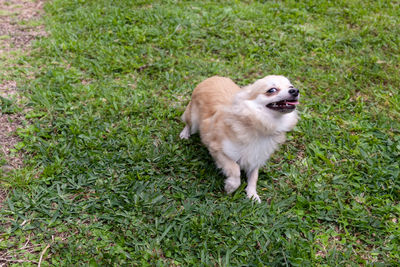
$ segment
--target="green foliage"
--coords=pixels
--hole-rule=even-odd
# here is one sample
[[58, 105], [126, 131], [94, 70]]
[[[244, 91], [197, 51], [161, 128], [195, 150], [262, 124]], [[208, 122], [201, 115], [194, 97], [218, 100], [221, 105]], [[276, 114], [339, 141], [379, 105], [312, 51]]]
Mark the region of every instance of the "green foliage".
[[[172, 265], [337, 266], [377, 264], [394, 265], [399, 262], [400, 183], [399, 179], [400, 143], [399, 126], [400, 11], [398, 1], [276, 1], [263, 3], [259, 1], [92, 1], [56, 0], [46, 5], [48, 36], [36, 44], [41, 49], [28, 59], [36, 71], [36, 78], [25, 86], [32, 110], [27, 114], [33, 124], [18, 132], [28, 155], [28, 166], [8, 177], [14, 188], [1, 212], [0, 249], [15, 250], [15, 255], [32, 257], [18, 250], [28, 233], [35, 244], [40, 244], [37, 255], [49, 244], [47, 263], [55, 265]], [[231, 197], [223, 194], [223, 179], [197, 136], [187, 141], [179, 140], [178, 135], [183, 126], [179, 119], [195, 85], [203, 79], [216, 74], [229, 76], [242, 86], [268, 74], [285, 74], [302, 92], [300, 109], [301, 120], [286, 142], [262, 170], [258, 190], [263, 203], [257, 205], [246, 199], [243, 187]]]
[[11, 114], [16, 112], [17, 110], [16, 106], [14, 106], [14, 104], [12, 100], [4, 97], [0, 96], [0, 114]]

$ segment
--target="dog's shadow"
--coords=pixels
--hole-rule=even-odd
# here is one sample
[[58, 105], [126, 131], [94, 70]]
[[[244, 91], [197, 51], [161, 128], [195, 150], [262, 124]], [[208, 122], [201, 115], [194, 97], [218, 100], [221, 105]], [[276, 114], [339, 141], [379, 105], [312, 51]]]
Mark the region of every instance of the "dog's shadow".
[[197, 186], [203, 187], [209, 192], [214, 194], [223, 192], [223, 182], [225, 178], [223, 174], [220, 169], [218, 169], [212, 157], [209, 153], [208, 149], [202, 144], [199, 134], [192, 134], [189, 139], [185, 140], [179, 140], [182, 144], [181, 146], [184, 152], [184, 165], [188, 167], [191, 172], [189, 172], [195, 176], [190, 179], [194, 179], [193, 183]]

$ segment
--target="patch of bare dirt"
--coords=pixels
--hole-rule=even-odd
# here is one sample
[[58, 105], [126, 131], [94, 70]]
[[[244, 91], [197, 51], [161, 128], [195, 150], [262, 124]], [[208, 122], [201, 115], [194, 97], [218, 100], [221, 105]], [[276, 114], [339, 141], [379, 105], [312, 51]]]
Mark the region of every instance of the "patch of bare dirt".
[[[36, 37], [45, 36], [44, 26], [38, 22], [43, 12], [43, 7], [45, 0], [0, 0], [0, 93], [0, 97], [12, 100], [15, 105], [19, 105], [21, 98], [18, 89], [18, 83], [10, 73], [12, 73], [14, 61], [13, 58], [17, 54], [29, 54], [32, 42]], [[22, 167], [22, 155], [12, 151], [16, 144], [20, 141], [15, 134], [16, 129], [21, 127], [21, 123], [24, 119], [22, 114], [15, 113], [11, 114], [6, 114], [2, 112], [1, 100], [0, 103], [0, 174], [18, 168]], [[7, 195], [6, 191], [0, 187], [0, 208]]]
[[1, 203], [7, 198], [7, 191], [4, 189], [0, 187], [0, 209], [2, 205]]
[[42, 13], [42, 9], [44, 2], [43, 0], [39, 0], [35, 1], [31, 0], [0, 0], [0, 39], [1, 37], [0, 46], [0, 54], [9, 52], [9, 51], [17, 48], [26, 49], [30, 44], [32, 40], [39, 36], [44, 36], [45, 34], [44, 28], [42, 25], [32, 26], [32, 22], [37, 21], [40, 17]]
[[1, 167], [3, 171], [7, 171], [13, 169], [18, 168], [22, 166], [22, 162], [21, 155], [17, 153], [12, 153], [11, 149], [16, 145], [19, 141], [18, 137], [14, 134], [16, 129], [20, 127], [22, 118], [19, 114], [2, 114], [0, 117], [0, 148], [2, 153], [5, 157], [7, 163]]

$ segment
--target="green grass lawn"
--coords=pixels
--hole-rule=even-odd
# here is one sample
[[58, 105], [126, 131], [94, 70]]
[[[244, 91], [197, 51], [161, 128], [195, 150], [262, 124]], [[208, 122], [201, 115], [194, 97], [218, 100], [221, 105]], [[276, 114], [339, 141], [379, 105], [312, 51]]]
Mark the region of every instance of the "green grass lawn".
[[[44, 252], [42, 265], [104, 265], [265, 266], [346, 266], [359, 265], [396, 266], [400, 260], [400, 96], [400, 1], [382, 1], [260, 1], [160, 1], [56, 0], [47, 3], [45, 21], [49, 35], [36, 43], [36, 50], [21, 60], [29, 63], [36, 76], [19, 89], [28, 99], [26, 117], [31, 123], [16, 133], [23, 139], [17, 147], [26, 153], [25, 168], [9, 173], [0, 173], [2, 186], [10, 191], [0, 213], [0, 253], [14, 254], [14, 259], [39, 261], [40, 254]], [[198, 136], [181, 142], [178, 136], [184, 125], [179, 119], [196, 84], [205, 78], [216, 74], [229, 77], [242, 86], [269, 74], [286, 75], [302, 92], [299, 124], [288, 136], [288, 140], [261, 171], [258, 191], [263, 202], [257, 205], [245, 198], [244, 185], [231, 197], [223, 193], [223, 176], [217, 169]]]

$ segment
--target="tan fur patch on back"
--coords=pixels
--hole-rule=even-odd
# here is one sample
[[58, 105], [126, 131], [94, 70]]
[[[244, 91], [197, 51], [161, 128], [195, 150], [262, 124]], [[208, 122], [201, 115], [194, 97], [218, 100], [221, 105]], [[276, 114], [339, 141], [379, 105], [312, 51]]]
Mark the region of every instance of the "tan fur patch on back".
[[200, 83], [194, 90], [192, 96], [192, 101], [197, 105], [200, 110], [201, 118], [199, 119], [203, 120], [210, 117], [214, 115], [217, 111], [225, 106], [231, 106], [236, 92], [240, 90], [240, 87], [235, 84], [231, 79], [217, 76], [214, 76]]

